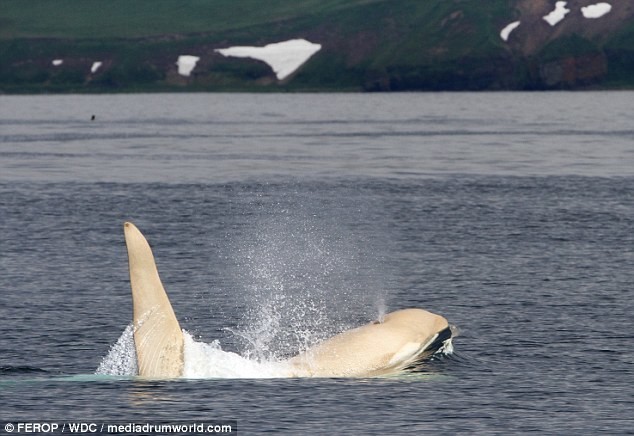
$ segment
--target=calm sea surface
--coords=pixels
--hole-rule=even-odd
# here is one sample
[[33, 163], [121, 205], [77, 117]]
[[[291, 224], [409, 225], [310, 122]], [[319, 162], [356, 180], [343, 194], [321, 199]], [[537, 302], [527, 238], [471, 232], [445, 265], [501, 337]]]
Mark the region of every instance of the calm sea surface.
[[[280, 432], [292, 434], [466, 433], [634, 434], [634, 92], [605, 93], [301, 95], [208, 94], [85, 96], [0, 96], [0, 422], [190, 422], [237, 421], [239, 433]], [[453, 355], [432, 360], [426, 373], [380, 379], [260, 379], [237, 367], [233, 376], [155, 382], [124, 375], [95, 374], [130, 322], [132, 313], [122, 223], [131, 219], [148, 237], [180, 324], [197, 340], [258, 361], [286, 356], [324, 337], [371, 320], [384, 311], [414, 306], [441, 314], [460, 330]]]

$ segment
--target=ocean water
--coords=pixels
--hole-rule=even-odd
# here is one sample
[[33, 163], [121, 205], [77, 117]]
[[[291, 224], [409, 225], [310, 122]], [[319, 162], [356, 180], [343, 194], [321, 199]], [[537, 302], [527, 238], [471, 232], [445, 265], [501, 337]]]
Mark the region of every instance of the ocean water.
[[[634, 406], [634, 130], [631, 122], [632, 92], [587, 93], [295, 94], [211, 94], [80, 96], [0, 96], [0, 422], [235, 422], [239, 433], [395, 434], [408, 433], [459, 434], [634, 434]], [[423, 373], [372, 379], [297, 379], [281, 377], [267, 363], [290, 355], [344, 329], [370, 321], [386, 311], [419, 306], [445, 316], [458, 330], [453, 354], [434, 358]], [[147, 236], [178, 319], [190, 337], [191, 367], [186, 378], [168, 381], [135, 378], [129, 329], [132, 313], [122, 223], [132, 220]]]

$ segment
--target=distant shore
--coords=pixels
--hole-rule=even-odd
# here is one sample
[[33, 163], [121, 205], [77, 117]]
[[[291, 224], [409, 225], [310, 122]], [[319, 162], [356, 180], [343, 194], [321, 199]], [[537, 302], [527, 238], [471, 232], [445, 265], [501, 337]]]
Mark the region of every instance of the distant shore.
[[486, 3], [433, 1], [336, 0], [325, 3], [314, 0], [299, 0], [291, 4], [282, 0], [268, 1], [265, 8], [251, 0], [193, 2], [185, 8], [170, 0], [143, 2], [109, 1], [106, 8], [101, 0], [82, 0], [80, 8], [74, 0], [38, 1], [5, 0], [0, 15], [0, 94], [53, 93], [204, 92], [334, 92], [589, 90], [634, 89], [634, 9], [626, 2], [603, 2], [583, 7], [567, 2], [548, 3], [531, 0], [512, 0]]

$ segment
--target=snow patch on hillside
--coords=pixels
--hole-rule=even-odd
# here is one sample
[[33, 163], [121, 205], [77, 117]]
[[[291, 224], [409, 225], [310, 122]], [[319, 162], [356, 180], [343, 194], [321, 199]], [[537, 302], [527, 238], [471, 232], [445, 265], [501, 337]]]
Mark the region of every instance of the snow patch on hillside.
[[200, 57], [188, 55], [182, 55], [178, 57], [177, 66], [178, 64], [178, 74], [188, 77], [191, 73], [200, 59]]
[[215, 51], [227, 57], [251, 58], [265, 62], [272, 68], [278, 80], [282, 80], [292, 74], [312, 56], [321, 49], [321, 45], [310, 42], [304, 39], [296, 39], [283, 42], [269, 44], [263, 47], [241, 46], [237, 46], [224, 49], [216, 49]]
[[557, 1], [555, 5], [555, 9], [542, 18], [546, 21], [552, 26], [554, 26], [562, 20], [564, 19], [565, 15], [569, 13], [571, 10], [566, 8], [567, 1]]
[[584, 17], [590, 19], [599, 18], [606, 14], [610, 12], [612, 8], [611, 4], [607, 3], [598, 3], [580, 8]]
[[520, 21], [516, 21], [509, 24], [502, 29], [500, 33], [500, 36], [502, 40], [507, 41], [511, 32], [517, 28], [520, 24]]
[[92, 63], [91, 70], [90, 70], [92, 74], [95, 74], [100, 67], [102, 66], [102, 62], [100, 61], [96, 61]]

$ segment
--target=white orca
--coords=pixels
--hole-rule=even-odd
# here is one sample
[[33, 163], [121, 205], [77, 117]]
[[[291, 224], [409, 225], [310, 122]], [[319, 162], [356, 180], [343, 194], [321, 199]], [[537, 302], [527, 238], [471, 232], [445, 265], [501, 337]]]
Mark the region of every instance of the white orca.
[[[402, 309], [388, 314], [380, 320], [339, 334], [282, 363], [288, 370], [289, 377], [367, 377], [397, 373], [402, 371], [415, 369], [426, 359], [441, 348], [451, 346], [451, 330], [446, 318], [420, 309]], [[151, 249], [144, 236], [132, 223], [125, 222], [124, 230], [129, 262], [130, 281], [133, 300], [133, 316], [134, 336], [139, 376], [156, 378], [174, 378], [182, 375], [184, 364], [184, 345], [183, 334], [160, 279]]]

